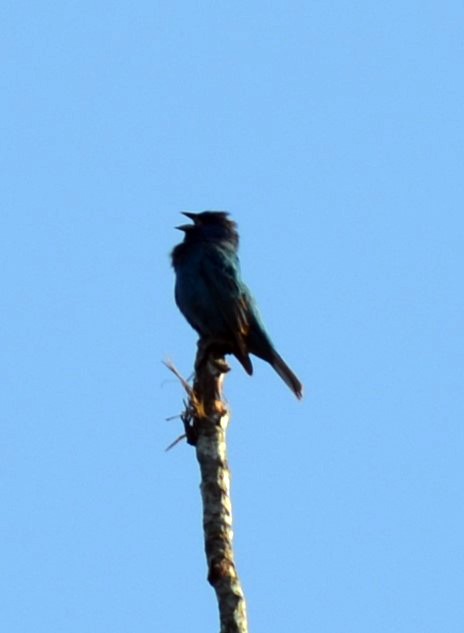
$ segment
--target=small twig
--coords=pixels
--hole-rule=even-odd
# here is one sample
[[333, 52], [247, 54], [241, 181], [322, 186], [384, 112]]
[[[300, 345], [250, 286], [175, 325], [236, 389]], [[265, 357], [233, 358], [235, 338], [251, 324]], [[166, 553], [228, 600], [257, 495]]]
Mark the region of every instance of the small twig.
[[167, 452], [171, 450], [173, 448], [180, 442], [187, 437], [185, 433], [175, 439], [165, 450], [165, 452]]
[[179, 380], [183, 386], [189, 397], [191, 396], [192, 388], [188, 382], [183, 377], [179, 372], [172, 362], [172, 361], [168, 360], [167, 361], [163, 361], [163, 363]]

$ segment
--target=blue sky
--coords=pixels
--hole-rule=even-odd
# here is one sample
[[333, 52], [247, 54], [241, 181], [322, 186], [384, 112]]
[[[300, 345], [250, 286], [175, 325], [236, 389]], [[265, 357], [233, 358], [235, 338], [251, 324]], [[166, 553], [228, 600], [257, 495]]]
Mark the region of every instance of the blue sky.
[[242, 267], [278, 349], [306, 385], [306, 397], [300, 404], [267, 365], [256, 360], [253, 379], [234, 361], [225, 388], [233, 414], [229, 436], [237, 560], [247, 597], [251, 630], [402, 633], [463, 631], [463, 324], [463, 4], [456, 2], [323, 2], [75, 2], [16, 2], [2, 3], [1, 75], [2, 275], [0, 478], [1, 629], [10, 633], [196, 631], [217, 630], [216, 598], [207, 583], [202, 541], [198, 470], [192, 449], [183, 444], [167, 454], [163, 450], [181, 431], [179, 420], [165, 421], [182, 409], [183, 391], [161, 362], [170, 357], [185, 376], [191, 372], [196, 336], [175, 308], [169, 252], [179, 238], [180, 210], [228, 209], [240, 225]]

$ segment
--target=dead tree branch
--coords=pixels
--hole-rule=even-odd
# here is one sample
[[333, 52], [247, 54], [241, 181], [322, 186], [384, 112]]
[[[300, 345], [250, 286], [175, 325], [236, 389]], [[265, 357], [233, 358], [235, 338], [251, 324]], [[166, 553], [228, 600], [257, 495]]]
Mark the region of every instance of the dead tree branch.
[[185, 412], [181, 415], [184, 425], [187, 442], [195, 446], [201, 475], [201, 493], [203, 505], [203, 523], [205, 547], [208, 569], [208, 580], [216, 592], [220, 617], [221, 633], [248, 633], [245, 598], [235, 564], [233, 549], [232, 510], [230, 495], [230, 474], [227, 459], [226, 433], [229, 421], [229, 412], [223, 398], [222, 387], [225, 374], [229, 368], [224, 358], [207, 354], [199, 348], [196, 361], [196, 368], [193, 388], [184, 384], [188, 395]]

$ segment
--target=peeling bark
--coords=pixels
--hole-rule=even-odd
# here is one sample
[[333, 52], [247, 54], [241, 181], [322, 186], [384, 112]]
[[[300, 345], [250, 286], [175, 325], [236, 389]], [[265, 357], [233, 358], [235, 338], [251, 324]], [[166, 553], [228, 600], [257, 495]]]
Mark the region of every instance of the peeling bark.
[[204, 352], [199, 350], [197, 357], [195, 378], [193, 388], [189, 390], [189, 401], [185, 412], [182, 417], [188, 442], [195, 446], [201, 474], [201, 493], [203, 505], [203, 524], [208, 573], [208, 580], [216, 592], [220, 617], [220, 633], [244, 633], [248, 631], [245, 599], [234, 561], [232, 519], [232, 509], [230, 497], [230, 475], [227, 459], [226, 433], [229, 421], [229, 412], [222, 396], [222, 385], [225, 373], [230, 369], [223, 358], [205, 357]]

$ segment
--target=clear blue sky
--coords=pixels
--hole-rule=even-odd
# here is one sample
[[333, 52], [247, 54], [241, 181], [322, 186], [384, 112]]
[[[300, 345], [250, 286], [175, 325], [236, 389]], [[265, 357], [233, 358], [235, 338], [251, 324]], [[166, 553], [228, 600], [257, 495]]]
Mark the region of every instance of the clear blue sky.
[[252, 379], [234, 362], [225, 388], [234, 414], [229, 435], [238, 565], [246, 591], [252, 632], [313, 631], [320, 633], [461, 633], [464, 629], [463, 413], [464, 8], [461, 2], [117, 2], [5, 0], [1, 9], [1, 296], [0, 555], [0, 630], [10, 633], [199, 632], [218, 630], [215, 597], [205, 578], [197, 466], [192, 449], [183, 444], [166, 455], [163, 450], [181, 431], [179, 420], [165, 421], [182, 409], [182, 390], [160, 361], [170, 357], [186, 376], [191, 372], [196, 338], [174, 305], [169, 252], [182, 235], [174, 230], [181, 210], [228, 209], [238, 221], [242, 237], [242, 267], [278, 349], [306, 384], [306, 398], [300, 404], [267, 365], [257, 361]]

